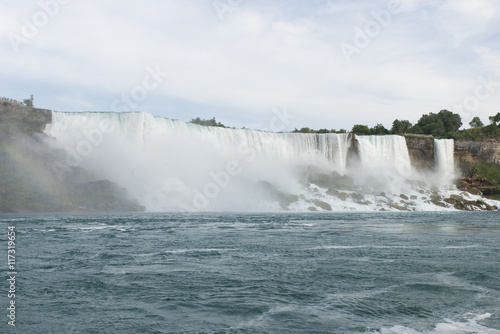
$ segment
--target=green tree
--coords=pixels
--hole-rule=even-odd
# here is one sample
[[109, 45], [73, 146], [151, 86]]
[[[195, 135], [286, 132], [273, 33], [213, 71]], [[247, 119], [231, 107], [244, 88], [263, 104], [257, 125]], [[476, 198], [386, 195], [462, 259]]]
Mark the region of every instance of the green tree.
[[453, 137], [458, 130], [462, 124], [460, 115], [451, 112], [447, 110], [441, 110], [438, 114], [432, 113], [422, 115], [417, 123], [410, 132], [415, 133], [419, 133], [432, 135], [436, 137]]
[[481, 121], [479, 117], [475, 116], [477, 117], [474, 117], [471, 121], [470, 123], [469, 121], [469, 125], [473, 128], [483, 127], [484, 125], [482, 121]]
[[353, 133], [359, 135], [369, 135], [370, 133], [370, 129], [365, 125], [361, 125], [358, 124], [354, 125], [351, 131]]
[[217, 122], [214, 116], [212, 119], [204, 120], [199, 118], [201, 117], [198, 117], [191, 120], [190, 123], [206, 126], [220, 127], [227, 128], [225, 125], [220, 122]]
[[391, 131], [389, 131], [393, 134], [403, 134], [408, 133], [412, 125], [408, 120], [399, 120], [397, 119], [393, 121]]
[[498, 113], [494, 116], [490, 116], [489, 119], [492, 124], [497, 125], [500, 121], [500, 112]]
[[383, 135], [388, 134], [390, 133], [388, 129], [387, 129], [381, 124], [377, 123], [374, 127], [370, 129], [370, 134], [375, 135]]
[[446, 133], [448, 136], [452, 136], [455, 132], [457, 132], [462, 125], [464, 123], [462, 123], [460, 115], [447, 110], [442, 110], [438, 113], [438, 117], [443, 121], [445, 128]]
[[30, 99], [24, 99], [23, 102], [26, 106], [33, 108], [34, 106], [34, 98], [32, 93], [30, 96]]

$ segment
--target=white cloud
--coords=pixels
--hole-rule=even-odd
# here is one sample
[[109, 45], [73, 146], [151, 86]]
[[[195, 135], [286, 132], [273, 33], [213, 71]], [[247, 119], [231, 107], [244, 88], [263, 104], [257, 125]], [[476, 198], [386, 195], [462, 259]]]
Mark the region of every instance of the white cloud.
[[[373, 12], [387, 8], [388, 1], [326, 1], [321, 5], [278, 1], [270, 3], [245, 2], [224, 14], [224, 20], [220, 19], [210, 2], [145, 1], [140, 4], [134, 1], [107, 1], [71, 1], [27, 44], [21, 46], [18, 54], [13, 52], [5, 35], [10, 31], [20, 31], [23, 17], [30, 17], [37, 9], [37, 2], [9, 2], [0, 16], [1, 51], [0, 56], [0, 87], [6, 95], [21, 91], [32, 93], [49, 108], [68, 110], [83, 108], [107, 109], [116, 97], [128, 92], [143, 79], [146, 67], [158, 65], [171, 74], [153, 95], [160, 105], [150, 105], [146, 99], [140, 106], [146, 111], [152, 110], [166, 117], [173, 116], [160, 110], [173, 110], [171, 105], [162, 108], [162, 104], [185, 102], [209, 107], [210, 112], [220, 109], [220, 114], [203, 115], [203, 110], [183, 109], [182, 104], [178, 104], [175, 118], [189, 119], [197, 116], [224, 117], [226, 122], [236, 124], [246, 121], [257, 124], [276, 107], [285, 106], [298, 115], [296, 126], [348, 128], [355, 123], [375, 124], [378, 120], [389, 126], [393, 119], [405, 117], [415, 122], [423, 113], [451, 107], [453, 101], [460, 101], [484, 70], [487, 57], [475, 50], [494, 49], [498, 42], [493, 26], [498, 25], [494, 18], [499, 9], [492, 1], [480, 0], [475, 3], [462, 1], [439, 2], [404, 0], [404, 12], [392, 16], [390, 24], [386, 26], [347, 64], [338, 46], [343, 42], [353, 43], [355, 27], [363, 28], [373, 17]], [[485, 103], [480, 113], [493, 114], [494, 105]], [[451, 35], [456, 43], [449, 42]]]

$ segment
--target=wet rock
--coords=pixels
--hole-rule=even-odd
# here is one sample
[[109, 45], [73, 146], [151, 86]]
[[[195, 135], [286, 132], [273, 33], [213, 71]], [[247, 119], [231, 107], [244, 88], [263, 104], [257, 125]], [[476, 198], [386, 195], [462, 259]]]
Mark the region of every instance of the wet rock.
[[415, 195], [411, 195], [410, 198], [412, 200], [416, 200], [419, 198]]
[[344, 201], [348, 200], [346, 199], [349, 198], [349, 194], [344, 192], [338, 192], [340, 193], [336, 196], [343, 201]]
[[328, 189], [326, 192], [326, 194], [334, 196], [337, 196], [341, 193], [338, 190], [334, 189]]
[[354, 179], [350, 177], [345, 175], [334, 181], [338, 189], [348, 190], [352, 190], [356, 188], [355, 187]]
[[313, 206], [311, 206], [307, 208], [309, 209], [307, 210], [312, 211], [317, 211], [317, 208]]
[[361, 201], [364, 200], [364, 196], [361, 194], [357, 193], [353, 193], [352, 195], [351, 193], [351, 198], [352, 198], [357, 201]]
[[314, 201], [314, 203], [316, 206], [328, 211], [332, 211], [332, 207], [327, 203], [319, 200], [315, 200], [317, 201]]
[[437, 192], [433, 192], [430, 197], [432, 201], [433, 200], [441, 200], [442, 198]]
[[486, 206], [486, 203], [484, 201], [480, 200], [476, 200], [475, 203], [476, 205], [481, 206]]
[[496, 211], [497, 209], [497, 207], [495, 206], [486, 205], [485, 210], [490, 211]]
[[400, 194], [399, 197], [405, 200], [409, 200], [408, 196], [404, 195], [405, 194]]
[[402, 211], [411, 211], [408, 208], [397, 204], [393, 204], [389, 207]]
[[337, 172], [333, 172], [330, 174], [317, 173], [313, 173], [308, 177], [308, 182], [315, 184], [320, 187], [325, 188], [332, 190], [340, 189], [341, 190], [355, 190], [355, 185], [354, 180], [352, 177], [345, 175], [341, 175]]
[[465, 205], [462, 201], [458, 201], [454, 204], [454, 208], [458, 210], [466, 211], [470, 211]]
[[266, 181], [259, 181], [258, 184], [266, 190], [271, 197], [273, 199], [277, 201], [282, 209], [287, 210], [289, 205], [299, 200], [299, 196], [297, 195], [284, 193], [279, 190], [272, 184]]
[[283, 207], [287, 207], [291, 204], [298, 201], [299, 199], [298, 195], [286, 194], [284, 194], [280, 201], [280, 205]]
[[440, 197], [439, 199], [437, 198], [431, 198], [431, 203], [437, 206], [443, 207], [447, 207], [446, 206], [443, 202], [440, 201]]
[[453, 204], [452, 205], [456, 203], [457, 201], [455, 199], [451, 198], [447, 198], [443, 199], [443, 201], [449, 204]]
[[470, 193], [476, 195], [482, 195], [482, 193], [479, 189], [472, 187], [467, 187], [465, 190]]

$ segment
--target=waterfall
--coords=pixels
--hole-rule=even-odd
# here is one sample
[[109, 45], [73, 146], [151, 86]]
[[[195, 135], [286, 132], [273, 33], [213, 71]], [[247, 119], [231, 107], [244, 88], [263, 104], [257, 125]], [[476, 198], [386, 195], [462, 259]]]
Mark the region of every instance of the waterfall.
[[[334, 210], [373, 210], [401, 208], [428, 210], [435, 207], [430, 203], [431, 185], [425, 185], [429, 178], [412, 170], [405, 138], [397, 135], [375, 136], [356, 136], [358, 159], [347, 158], [353, 139], [352, 134], [326, 134], [272, 133], [252, 130], [202, 126], [177, 120], [155, 117], [146, 113], [113, 113], [89, 112], [75, 113], [53, 112], [53, 121], [45, 129], [47, 143], [61, 153], [57, 162], [62, 177], [69, 177], [79, 180], [85, 170], [86, 181], [91, 177], [95, 180], [107, 179], [126, 189], [129, 195], [136, 199], [150, 211], [186, 211], [207, 210], [218, 211], [293, 210], [300, 211], [330, 207]], [[453, 140], [435, 140], [436, 176], [453, 175]]]
[[[125, 187], [149, 209], [158, 211], [182, 209], [193, 202], [192, 198], [200, 192], [214, 199], [210, 202], [231, 203], [239, 198], [245, 198], [252, 189], [251, 183], [262, 181], [270, 182], [282, 191], [293, 192], [299, 187], [300, 167], [309, 165], [343, 174], [346, 168], [347, 153], [350, 142], [350, 134], [325, 134], [271, 133], [252, 130], [202, 126], [153, 116], [146, 113], [75, 113], [53, 112], [53, 122], [46, 127], [45, 133], [56, 140], [51, 144], [67, 153], [65, 164], [71, 168], [81, 167], [102, 178], [108, 179]], [[221, 208], [228, 209], [224, 204], [219, 204]]]
[[302, 160], [320, 163], [329, 162], [333, 168], [339, 172], [344, 172], [346, 166], [347, 152], [349, 144], [349, 134], [313, 134], [291, 133], [273, 133], [243, 129], [231, 129], [227, 128], [202, 126], [195, 124], [153, 116], [146, 113], [103, 113], [92, 112], [84, 113], [75, 113], [53, 112], [53, 121], [45, 130], [46, 134], [57, 139], [78, 150], [82, 146], [89, 146], [89, 141], [98, 147], [96, 140], [102, 138], [108, 132], [137, 148], [144, 148], [158, 141], [171, 142], [189, 136], [210, 144], [219, 150], [226, 151], [235, 147], [243, 147], [264, 155], [276, 157], [287, 160]]
[[435, 165], [436, 171], [440, 176], [445, 178], [449, 183], [453, 179], [455, 175], [454, 160], [454, 139], [434, 139], [434, 151]]
[[363, 167], [366, 168], [375, 168], [379, 167], [388, 168], [394, 168], [402, 175], [408, 177], [411, 171], [411, 163], [409, 154], [405, 139], [403, 136], [393, 135], [388, 135], [384, 136], [356, 136], [358, 143], [360, 160]]

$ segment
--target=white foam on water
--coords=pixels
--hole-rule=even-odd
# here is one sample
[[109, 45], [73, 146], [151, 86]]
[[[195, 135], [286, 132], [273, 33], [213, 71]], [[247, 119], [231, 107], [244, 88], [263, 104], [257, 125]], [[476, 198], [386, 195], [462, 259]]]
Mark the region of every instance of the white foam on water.
[[488, 318], [492, 315], [489, 313], [485, 313], [480, 315], [476, 315], [466, 321], [455, 321], [447, 319], [444, 319], [442, 323], [436, 324], [434, 328], [430, 330], [419, 331], [408, 327], [398, 325], [391, 327], [385, 327], [375, 331], [368, 331], [364, 333], [374, 333], [387, 334], [500, 334], [500, 330], [486, 327], [478, 323], [480, 321]]
[[[50, 138], [46, 140], [51, 146], [66, 153], [64, 162], [70, 168], [82, 168], [94, 175], [96, 180], [107, 179], [126, 189], [128, 194], [139, 201], [149, 211], [159, 212], [166, 211], [241, 211], [275, 212], [284, 210], [305, 212], [309, 210], [328, 211], [327, 206], [315, 205], [317, 201], [325, 202], [333, 211], [375, 211], [382, 210], [397, 211], [403, 208], [409, 211], [455, 211], [452, 204], [437, 205], [431, 201], [433, 181], [440, 184], [439, 195], [443, 197], [461, 193], [449, 185], [454, 176], [453, 155], [453, 140], [435, 140], [436, 170], [425, 176], [413, 170], [405, 138], [397, 135], [373, 136], [354, 136], [350, 134], [329, 134], [275, 133], [250, 130], [203, 126], [153, 116], [146, 113], [71, 113], [53, 112], [53, 120], [44, 131]], [[310, 184], [306, 175], [312, 170], [329, 175], [337, 174], [352, 177], [356, 189], [340, 190], [343, 199], [330, 192], [322, 185]], [[480, 199], [487, 204], [500, 207], [500, 202], [471, 196], [471, 200]], [[350, 156], [349, 150], [353, 145], [357, 147], [357, 159]], [[284, 195], [292, 200], [284, 204], [277, 197]], [[403, 199], [401, 193], [412, 199]]]
[[223, 252], [234, 251], [237, 249], [225, 249], [211, 248], [209, 249], [180, 249], [174, 250], [164, 251], [164, 253], [169, 254], [177, 254], [196, 253], [206, 253]]

